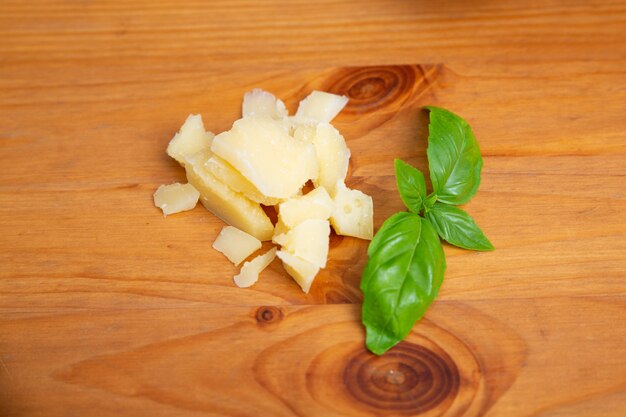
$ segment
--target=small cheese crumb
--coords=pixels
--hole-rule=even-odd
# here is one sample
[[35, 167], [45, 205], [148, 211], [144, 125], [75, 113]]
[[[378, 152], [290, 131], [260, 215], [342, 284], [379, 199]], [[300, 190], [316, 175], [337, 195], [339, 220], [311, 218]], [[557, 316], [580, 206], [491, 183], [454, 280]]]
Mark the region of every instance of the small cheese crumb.
[[238, 275], [234, 276], [234, 281], [237, 286], [242, 288], [246, 288], [251, 286], [258, 281], [259, 274], [276, 258], [277, 248], [273, 248], [264, 254], [258, 256], [251, 261], [245, 262]]
[[214, 242], [212, 247], [226, 256], [233, 264], [238, 265], [245, 259], [262, 246], [261, 241], [249, 234], [232, 226], [225, 226], [220, 233]]
[[161, 209], [165, 216], [179, 212], [193, 209], [197, 204], [200, 194], [191, 184], [186, 184], [174, 183], [169, 185], [161, 185], [155, 192], [153, 196], [155, 206]]

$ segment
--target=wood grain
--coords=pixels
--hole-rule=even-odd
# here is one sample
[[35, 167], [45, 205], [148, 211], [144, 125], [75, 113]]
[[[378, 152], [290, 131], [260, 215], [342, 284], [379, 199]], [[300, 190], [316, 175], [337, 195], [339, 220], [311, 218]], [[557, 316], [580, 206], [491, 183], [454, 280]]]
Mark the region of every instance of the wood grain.
[[[0, 2], [0, 287], [0, 416], [144, 415], [299, 416], [419, 415], [430, 416], [623, 416], [626, 412], [626, 199], [626, 4], [622, 1], [372, 1], [267, 2], [119, 1], [7, 1]], [[470, 121], [486, 159], [480, 191], [466, 207], [498, 249], [493, 253], [473, 253], [445, 245], [448, 268], [439, 299], [404, 342], [379, 359], [364, 351], [359, 285], [367, 242], [332, 236], [329, 264], [305, 296], [275, 261], [251, 290], [240, 290], [231, 283], [236, 268], [209, 247], [223, 224], [200, 207], [164, 220], [150, 198], [157, 185], [185, 179], [182, 170], [164, 154], [165, 145], [189, 113], [202, 113], [207, 127], [217, 132], [228, 128], [239, 114], [241, 95], [252, 87], [263, 87], [284, 99], [291, 110], [314, 87], [348, 95], [352, 101], [335, 123], [352, 149], [349, 184], [374, 195], [376, 226], [402, 206], [394, 185], [392, 158], [400, 157], [426, 171], [427, 116], [420, 107], [429, 104], [450, 108]]]

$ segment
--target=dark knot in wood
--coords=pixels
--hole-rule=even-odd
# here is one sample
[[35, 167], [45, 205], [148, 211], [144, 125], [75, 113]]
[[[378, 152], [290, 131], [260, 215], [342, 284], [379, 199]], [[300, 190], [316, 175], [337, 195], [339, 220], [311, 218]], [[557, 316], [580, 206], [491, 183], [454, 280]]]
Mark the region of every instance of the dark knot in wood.
[[447, 409], [458, 393], [460, 384], [460, 376], [458, 368], [452, 358], [443, 351], [436, 353], [422, 346], [403, 342], [382, 356], [378, 357], [366, 351], [360, 351], [349, 360], [344, 372], [344, 380], [348, 391], [355, 399], [371, 407], [389, 412], [412, 414], [425, 412], [438, 407]]
[[257, 309], [255, 316], [258, 324], [263, 325], [275, 323], [279, 322], [283, 318], [283, 314], [281, 309], [277, 307], [273, 306], [262, 306]]
[[406, 101], [408, 97], [412, 94], [417, 75], [415, 66], [406, 65], [402, 66], [382, 66], [343, 68], [337, 71], [329, 81], [327, 91], [337, 94], [345, 95], [350, 99], [342, 114], [361, 114], [388, 109], [394, 109]]

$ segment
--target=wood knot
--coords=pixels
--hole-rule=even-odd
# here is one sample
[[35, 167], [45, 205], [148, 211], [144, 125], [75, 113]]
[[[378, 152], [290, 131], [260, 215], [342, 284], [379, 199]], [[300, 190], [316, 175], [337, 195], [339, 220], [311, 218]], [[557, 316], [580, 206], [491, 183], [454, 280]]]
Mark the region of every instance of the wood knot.
[[381, 109], [397, 109], [412, 95], [417, 75], [415, 66], [405, 65], [401, 66], [378, 66], [343, 68], [339, 69], [327, 82], [326, 91], [347, 96], [350, 100], [341, 114], [362, 114], [377, 111]]
[[273, 306], [262, 306], [257, 309], [255, 316], [256, 320], [259, 325], [266, 325], [274, 323], [281, 321], [283, 317], [283, 313], [281, 309], [277, 307]]
[[381, 411], [412, 414], [425, 412], [439, 407], [443, 410], [447, 409], [458, 393], [461, 379], [458, 368], [452, 358], [443, 351], [435, 352], [419, 345], [403, 342], [384, 355], [379, 357], [360, 349], [348, 362], [344, 371], [344, 379], [348, 392], [357, 400]]

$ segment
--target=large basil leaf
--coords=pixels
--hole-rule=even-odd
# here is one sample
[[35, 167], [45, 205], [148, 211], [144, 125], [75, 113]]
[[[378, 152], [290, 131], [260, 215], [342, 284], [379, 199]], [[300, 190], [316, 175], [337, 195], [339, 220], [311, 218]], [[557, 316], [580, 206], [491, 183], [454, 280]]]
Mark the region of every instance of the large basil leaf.
[[372, 241], [368, 250], [369, 259], [363, 274], [361, 286], [364, 296], [362, 311], [362, 320], [366, 328], [366, 343], [369, 350], [376, 354], [380, 355], [406, 337], [417, 320], [421, 318], [437, 294], [443, 278], [446, 265], [443, 249], [437, 233], [429, 221], [413, 213], [402, 212], [394, 215], [387, 219]]
[[426, 212], [426, 217], [433, 225], [441, 238], [456, 246], [467, 249], [480, 250], [485, 251], [494, 249], [493, 246], [468, 213], [456, 207], [440, 203], [436, 203], [433, 207]]
[[426, 186], [424, 176], [419, 170], [399, 159], [395, 159], [394, 163], [395, 167], [395, 173], [397, 185], [401, 198], [407, 208], [414, 213], [419, 213], [424, 207], [426, 196]]
[[480, 175], [483, 163], [478, 144], [468, 123], [460, 117], [446, 110], [435, 107], [427, 107], [430, 111], [430, 121], [427, 153], [431, 180], [439, 201], [455, 205], [466, 204], [476, 192], [480, 182]]

